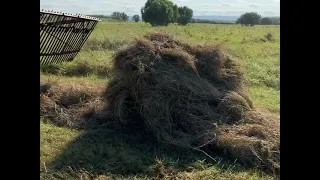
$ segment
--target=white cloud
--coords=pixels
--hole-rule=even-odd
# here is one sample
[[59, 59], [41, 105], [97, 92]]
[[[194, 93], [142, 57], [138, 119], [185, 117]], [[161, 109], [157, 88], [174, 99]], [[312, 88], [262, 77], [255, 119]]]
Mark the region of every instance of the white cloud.
[[257, 8], [261, 6], [257, 4], [249, 4], [248, 6], [253, 8]]
[[[194, 10], [194, 15], [231, 15], [229, 16], [239, 15], [244, 12], [250, 12], [254, 11], [260, 13], [261, 15], [272, 14], [276, 16], [280, 16], [280, 0], [171, 0], [179, 6], [187, 6]], [[40, 9], [45, 8], [45, 9], [60, 10], [60, 11], [77, 13], [90, 14], [97, 12], [106, 12], [106, 14], [110, 14], [110, 12], [119, 11], [125, 12], [130, 16], [134, 14], [140, 14], [140, 8], [145, 5], [146, 0], [82, 0], [40, 0]]]

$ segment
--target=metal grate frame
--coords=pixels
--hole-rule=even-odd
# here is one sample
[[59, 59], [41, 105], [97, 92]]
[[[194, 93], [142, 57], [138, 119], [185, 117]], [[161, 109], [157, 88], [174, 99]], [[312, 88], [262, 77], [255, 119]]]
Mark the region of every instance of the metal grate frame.
[[97, 18], [83, 15], [79, 14], [65, 13], [53, 11], [45, 10], [40, 10], [40, 64], [56, 63], [60, 63], [66, 61], [73, 61], [76, 56], [100, 20]]

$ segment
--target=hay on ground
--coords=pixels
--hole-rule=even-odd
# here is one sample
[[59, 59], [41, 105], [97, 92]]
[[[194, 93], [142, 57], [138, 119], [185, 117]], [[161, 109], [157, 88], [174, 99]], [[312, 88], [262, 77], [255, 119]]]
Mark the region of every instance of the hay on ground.
[[[112, 114], [112, 118], [125, 126], [141, 126], [147, 131], [152, 133], [160, 141], [172, 144], [180, 147], [199, 150], [206, 149], [206, 153], [219, 149], [225, 151], [233, 157], [247, 164], [266, 167], [270, 170], [280, 170], [280, 146], [278, 129], [272, 127], [279, 124], [270, 124], [266, 118], [257, 115], [247, 94], [242, 71], [237, 63], [229, 58], [218, 46], [193, 46], [175, 39], [165, 34], [153, 33], [137, 39], [132, 45], [117, 52], [113, 60], [114, 69], [113, 80], [108, 84], [105, 94], [109, 110]], [[216, 147], [211, 149], [207, 147]]]
[[65, 84], [61, 83], [57, 84], [45, 83], [40, 83], [40, 118], [46, 120], [50, 120], [50, 122], [58, 126], [62, 126], [77, 129], [81, 129], [85, 128], [89, 124], [90, 120], [96, 119], [99, 114], [104, 105], [102, 100], [101, 95], [103, 91], [103, 86], [94, 86], [74, 84]]

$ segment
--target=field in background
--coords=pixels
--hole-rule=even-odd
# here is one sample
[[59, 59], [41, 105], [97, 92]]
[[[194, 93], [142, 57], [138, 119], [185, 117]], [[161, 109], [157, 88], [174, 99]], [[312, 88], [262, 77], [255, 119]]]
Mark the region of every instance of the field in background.
[[[170, 25], [166, 27], [152, 27], [144, 23], [138, 23], [100, 22], [81, 51], [73, 62], [59, 65], [50, 65], [41, 67], [41, 81], [60, 82], [71, 84], [87, 84], [91, 86], [105, 86], [110, 74], [110, 61], [114, 52], [118, 49], [130, 43], [135, 37], [154, 31], [166, 32], [191, 44], [218, 44], [225, 48], [229, 55], [242, 64], [250, 86], [250, 94], [255, 106], [267, 109], [275, 114], [280, 115], [280, 26], [261, 26], [247, 27], [236, 25], [191, 24], [187, 26]], [[46, 123], [46, 119], [41, 121], [40, 131], [41, 135], [40, 164], [40, 177], [47, 179], [53, 178], [76, 179], [91, 179], [95, 178], [106, 179], [113, 177], [123, 177], [131, 179], [136, 175], [140, 178], [145, 178], [149, 175], [144, 171], [155, 165], [169, 176], [170, 169], [163, 170], [162, 163], [166, 167], [189, 163], [188, 167], [176, 170], [175, 177], [197, 179], [207, 178], [234, 179], [262, 179], [260, 172], [238, 166], [237, 163], [201, 161], [208, 158], [204, 156], [200, 159], [197, 153], [185, 152], [178, 151], [165, 153], [165, 149], [161, 151], [153, 146], [141, 143], [137, 137], [128, 137], [122, 134], [113, 136], [106, 134], [84, 135], [85, 131], [59, 127]], [[61, 153], [66, 154], [84, 154], [86, 158], [73, 155], [72, 157], [82, 158], [89, 163], [84, 167], [79, 167], [56, 169], [47, 165], [59, 158]], [[81, 143], [74, 146], [74, 150], [68, 147], [77, 140], [82, 137]], [[73, 161], [64, 156], [61, 162]], [[108, 156], [101, 155], [102, 151], [107, 151]]]

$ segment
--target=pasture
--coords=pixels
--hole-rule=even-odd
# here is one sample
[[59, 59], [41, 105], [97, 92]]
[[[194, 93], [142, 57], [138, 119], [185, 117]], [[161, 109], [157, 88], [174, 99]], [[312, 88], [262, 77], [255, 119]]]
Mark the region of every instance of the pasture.
[[[245, 167], [240, 164], [217, 155], [215, 161], [200, 152], [183, 150], [166, 145], [148, 141], [148, 137], [141, 137], [132, 133], [118, 133], [117, 128], [112, 126], [104, 128], [99, 123], [77, 123], [68, 121], [69, 117], [75, 115], [80, 112], [67, 111], [56, 109], [56, 113], [40, 116], [40, 179], [47, 179], [167, 179], [272, 179], [272, 176], [254, 168]], [[190, 44], [216, 44], [220, 46], [234, 59], [240, 63], [248, 83], [250, 97], [256, 107], [269, 116], [280, 116], [280, 26], [258, 26], [250, 27], [235, 25], [191, 24], [184, 26], [170, 25], [166, 27], [153, 27], [144, 23], [133, 23], [107, 22], [101, 21], [97, 26], [74, 61], [57, 65], [50, 65], [42, 66], [40, 70], [41, 83], [50, 83], [56, 90], [52, 96], [59, 96], [62, 104], [62, 96], [74, 91], [83, 92], [77, 105], [81, 111], [90, 111], [87, 109], [81, 108], [88, 98], [99, 98], [99, 94], [106, 86], [107, 82], [113, 78], [111, 72], [111, 60], [114, 54], [118, 49], [128, 45], [136, 37], [151, 32], [164, 32], [172, 35]], [[103, 105], [89, 101], [92, 109]], [[72, 101], [69, 96], [64, 98], [66, 105]], [[90, 112], [87, 119], [91, 119]]]

